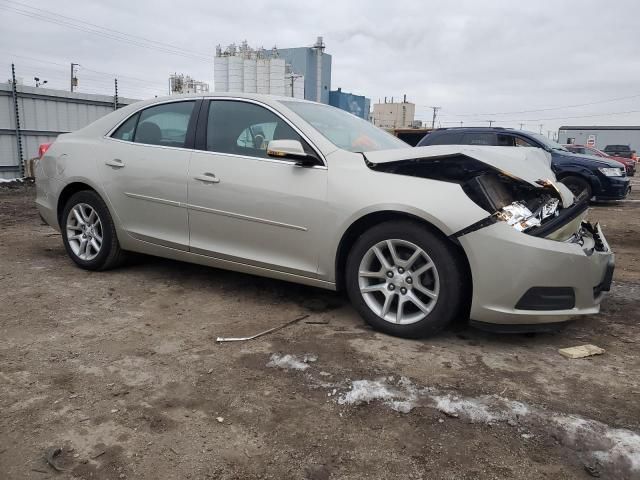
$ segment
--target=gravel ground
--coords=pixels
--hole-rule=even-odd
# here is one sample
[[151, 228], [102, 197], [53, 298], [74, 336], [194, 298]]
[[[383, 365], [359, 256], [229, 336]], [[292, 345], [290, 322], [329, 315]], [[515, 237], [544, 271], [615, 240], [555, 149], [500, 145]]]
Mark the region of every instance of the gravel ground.
[[[640, 200], [593, 206], [589, 217], [600, 220], [617, 257], [614, 289], [603, 303], [601, 314], [580, 319], [557, 334], [497, 335], [466, 328], [419, 341], [391, 338], [368, 329], [341, 295], [304, 286], [148, 257], [137, 257], [119, 270], [93, 274], [76, 268], [66, 256], [60, 236], [39, 221], [35, 208], [33, 187], [0, 188], [0, 473], [2, 479], [84, 478], [89, 479], [449, 479], [531, 479], [640, 478], [640, 325]], [[310, 316], [280, 331], [249, 342], [216, 344], [215, 337], [251, 335], [302, 316]], [[607, 349], [602, 356], [567, 361], [556, 349], [587, 343]], [[61, 449], [52, 459], [58, 473], [44, 458]]]

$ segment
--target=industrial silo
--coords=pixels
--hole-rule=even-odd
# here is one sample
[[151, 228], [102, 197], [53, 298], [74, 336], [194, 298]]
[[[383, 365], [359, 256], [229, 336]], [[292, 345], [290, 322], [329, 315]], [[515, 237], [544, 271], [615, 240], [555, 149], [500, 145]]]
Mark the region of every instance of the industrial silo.
[[285, 96], [285, 72], [286, 71], [285, 60], [280, 58], [273, 58], [270, 60], [269, 79], [269, 93], [273, 95]]
[[257, 60], [254, 58], [245, 58], [243, 63], [244, 75], [244, 92], [249, 93], [257, 93]]
[[270, 79], [269, 68], [270, 60], [263, 58], [258, 58], [257, 63], [257, 67], [256, 71], [257, 77], [257, 93], [264, 94], [269, 94], [269, 77]]
[[243, 92], [244, 85], [243, 81], [244, 77], [244, 61], [242, 57], [238, 56], [228, 56], [228, 92]]
[[228, 56], [215, 56], [214, 59], [214, 92], [229, 92], [228, 73]]

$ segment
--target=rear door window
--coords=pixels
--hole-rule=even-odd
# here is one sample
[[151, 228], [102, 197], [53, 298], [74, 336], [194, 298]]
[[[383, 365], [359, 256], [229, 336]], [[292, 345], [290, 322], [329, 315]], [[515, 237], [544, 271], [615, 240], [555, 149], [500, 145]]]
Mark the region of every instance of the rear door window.
[[428, 134], [420, 143], [420, 145], [451, 145], [462, 144], [462, 134], [455, 132], [440, 132], [442, 133]]
[[496, 145], [496, 136], [494, 133], [484, 132], [474, 132], [472, 133], [465, 133], [463, 136], [463, 144], [468, 145]]
[[189, 123], [194, 106], [195, 101], [185, 101], [158, 105], [146, 109], [142, 111], [136, 128], [135, 129], [134, 142], [152, 145], [156, 145], [176, 147], [184, 147]]

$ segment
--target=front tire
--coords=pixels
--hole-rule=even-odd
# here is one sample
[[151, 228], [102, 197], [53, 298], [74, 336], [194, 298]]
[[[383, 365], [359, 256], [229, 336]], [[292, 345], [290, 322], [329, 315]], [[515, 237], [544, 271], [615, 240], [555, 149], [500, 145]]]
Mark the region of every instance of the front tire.
[[95, 191], [87, 190], [74, 193], [65, 205], [60, 221], [61, 231], [65, 248], [71, 259], [80, 267], [89, 270], [106, 270], [118, 266], [123, 261], [123, 252], [120, 247], [112, 218], [105, 203]]
[[589, 182], [585, 179], [581, 177], [577, 176], [568, 176], [561, 179], [560, 181], [566, 185], [569, 190], [573, 193], [574, 197], [578, 200], [580, 200], [584, 198], [591, 199], [592, 195], [592, 188]]
[[376, 329], [395, 336], [417, 338], [435, 334], [451, 324], [462, 311], [468, 301], [464, 268], [459, 255], [445, 239], [417, 223], [403, 220], [386, 222], [372, 228], [359, 237], [348, 256], [346, 268], [346, 289], [352, 304], [368, 324]]

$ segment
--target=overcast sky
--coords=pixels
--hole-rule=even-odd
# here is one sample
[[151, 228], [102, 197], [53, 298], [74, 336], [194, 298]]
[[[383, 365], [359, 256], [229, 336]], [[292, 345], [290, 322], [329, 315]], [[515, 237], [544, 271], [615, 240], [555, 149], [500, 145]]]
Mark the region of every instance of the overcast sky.
[[[139, 98], [166, 93], [168, 73], [181, 72], [213, 84], [213, 54], [215, 45], [247, 40], [251, 46], [282, 47], [310, 46], [318, 35], [325, 36], [326, 52], [332, 55], [332, 88], [369, 96], [374, 103], [385, 96], [399, 98], [404, 94], [417, 105], [417, 118], [431, 119], [430, 105], [442, 106], [439, 117], [442, 126], [465, 125], [487, 125], [490, 119], [497, 125], [518, 127], [521, 122], [530, 130], [557, 130], [559, 125], [618, 124], [640, 124], [640, 2], [636, 0], [516, 1], [342, 1], [327, 0], [317, 3], [289, 0], [267, 2], [238, 0], [232, 1], [192, 0], [188, 2], [112, 0], [106, 1], [17, 0], [0, 0], [0, 66], [9, 78], [11, 61], [16, 63], [18, 76], [31, 86], [35, 75], [48, 80], [52, 87], [68, 89], [69, 61], [79, 63], [80, 91], [112, 94], [113, 76], [118, 75], [121, 95]], [[183, 56], [142, 47], [19, 14], [6, 8], [19, 9], [64, 24], [70, 22], [33, 7], [170, 45], [195, 56]], [[594, 105], [569, 108], [555, 107], [598, 102]], [[84, 23], [84, 29], [97, 29]], [[602, 115], [630, 111], [635, 113]], [[634, 97], [603, 103], [607, 100]]]

